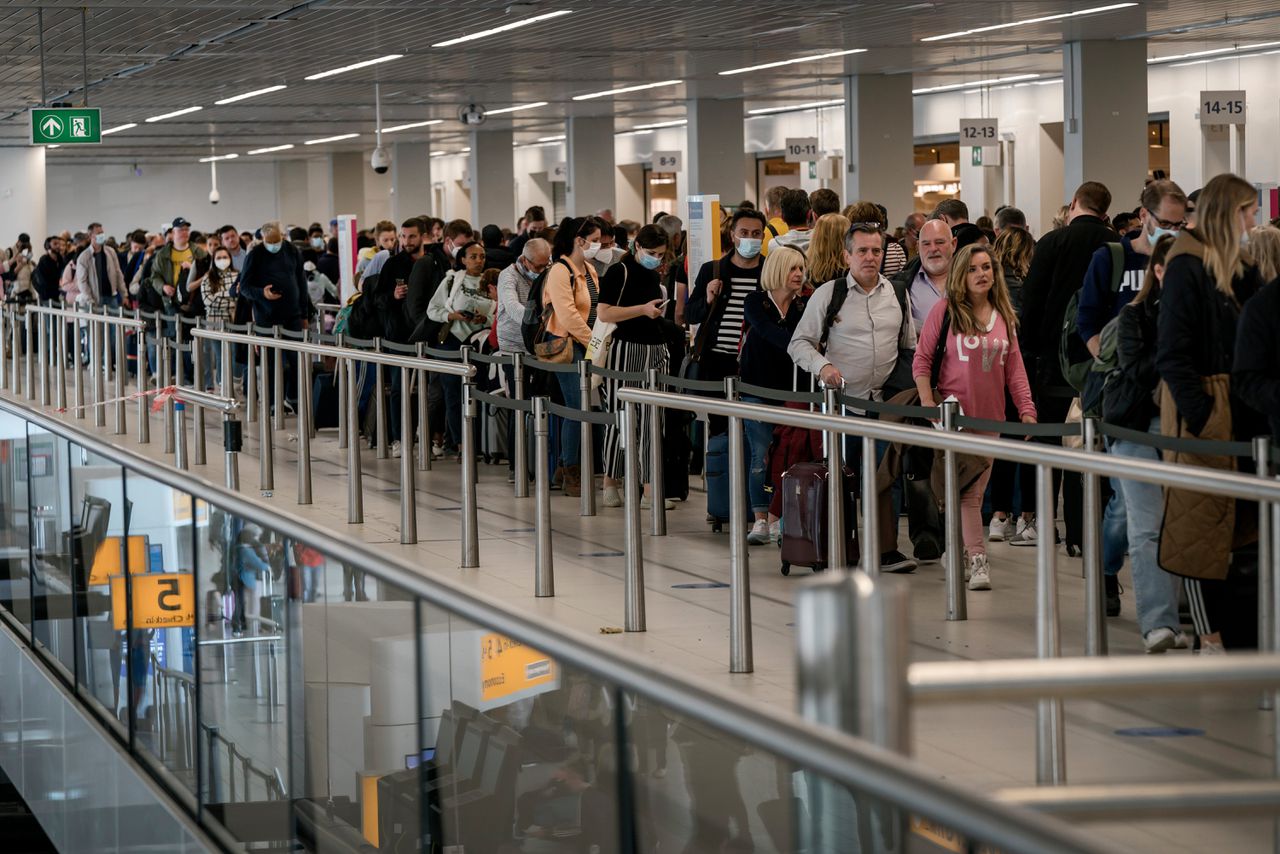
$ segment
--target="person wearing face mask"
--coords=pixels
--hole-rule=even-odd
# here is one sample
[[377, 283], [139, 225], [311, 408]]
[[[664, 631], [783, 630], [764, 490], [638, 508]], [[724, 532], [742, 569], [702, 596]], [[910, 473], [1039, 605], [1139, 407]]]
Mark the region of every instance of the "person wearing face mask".
[[[534, 238], [525, 242], [523, 249], [514, 262], [500, 272], [497, 283], [497, 332], [499, 352], [504, 355], [518, 353], [528, 355], [524, 343], [521, 326], [530, 290], [533, 284], [551, 263], [551, 244], [542, 238]], [[514, 366], [507, 361], [502, 367], [508, 393], [514, 396], [515, 384]], [[515, 412], [508, 410], [508, 436], [517, 437], [524, 433], [515, 431]], [[509, 481], [514, 482], [514, 455], [508, 455]]]
[[[288, 239], [277, 220], [263, 224], [261, 229], [262, 241], [250, 250], [239, 280], [239, 295], [251, 305], [254, 321], [261, 326], [278, 326], [289, 331], [301, 331], [307, 327], [313, 311], [306, 284], [301, 254]], [[297, 400], [296, 353], [284, 352], [284, 396], [289, 406]], [[268, 382], [273, 382], [274, 372], [268, 372]]]
[[106, 235], [100, 223], [91, 223], [87, 231], [90, 236], [90, 245], [77, 257], [76, 264], [75, 282], [79, 292], [76, 303], [89, 306], [108, 305], [118, 308], [128, 297], [128, 292], [120, 266], [118, 254], [106, 246]]
[[[487, 266], [483, 244], [472, 242], [458, 248], [464, 267], [445, 277], [432, 298], [426, 312], [428, 317], [438, 323], [448, 323], [448, 335], [439, 345], [440, 349], [457, 350], [477, 332], [488, 327], [492, 320], [496, 305], [481, 286], [481, 276]], [[462, 408], [461, 377], [445, 376], [441, 378], [449, 440], [457, 447], [462, 448]], [[432, 347], [436, 342], [428, 342]]]
[[613, 226], [602, 229], [601, 237], [601, 246], [591, 263], [598, 279], [602, 281], [607, 271], [624, 256], [625, 250], [617, 247]]
[[[601, 321], [617, 324], [607, 358], [607, 368], [614, 371], [646, 373], [655, 368], [660, 376], [669, 373], [667, 339], [661, 320], [665, 304], [658, 271], [666, 259], [669, 241], [666, 232], [650, 224], [641, 229], [637, 236], [634, 249], [608, 270], [601, 282], [598, 314]], [[611, 423], [605, 430], [603, 450], [604, 485], [603, 502], [605, 507], [620, 507], [622, 503], [619, 487], [624, 463], [619, 431]], [[645, 507], [652, 501], [649, 447], [652, 443], [649, 419], [641, 419], [638, 444]], [[605, 382], [603, 400], [608, 409], [617, 410], [616, 396], [619, 387], [638, 385], [609, 378]], [[673, 509], [676, 502], [666, 499], [667, 509]]]
[[308, 241], [310, 249], [315, 253], [316, 257], [324, 253], [326, 246], [326, 240], [323, 228], [317, 223], [313, 223], [308, 230]]
[[465, 220], [458, 219], [449, 222], [445, 227], [442, 241], [437, 244], [444, 258], [448, 259], [449, 269], [458, 270], [465, 266], [461, 255], [462, 248], [476, 240], [475, 233], [470, 224]]
[[[220, 246], [213, 251], [211, 270], [199, 280], [201, 297], [204, 308], [207, 328], [218, 330], [224, 329], [232, 321], [235, 304], [233, 289], [239, 274], [234, 268], [232, 255], [225, 246]], [[206, 388], [213, 390], [217, 378], [221, 376], [221, 347], [217, 342], [205, 341], [206, 355], [203, 363], [211, 368], [212, 372], [206, 371]]]

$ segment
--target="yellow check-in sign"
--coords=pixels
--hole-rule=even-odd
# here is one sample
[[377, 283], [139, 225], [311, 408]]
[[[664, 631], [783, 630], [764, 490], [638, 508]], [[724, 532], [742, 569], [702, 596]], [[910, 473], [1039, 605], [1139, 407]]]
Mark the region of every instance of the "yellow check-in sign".
[[511, 696], [529, 688], [553, 681], [556, 677], [556, 664], [549, 656], [499, 633], [488, 633], [481, 636], [481, 690], [483, 700], [488, 701]]
[[[129, 579], [132, 589], [132, 629], [146, 629], [190, 627], [195, 626], [195, 596], [194, 575], [172, 573], [131, 575]], [[115, 576], [110, 579], [113, 622], [115, 630], [124, 630], [128, 623], [124, 576]]]
[[[111, 577], [124, 574], [125, 566], [121, 564], [124, 553], [121, 547], [121, 536], [107, 536], [103, 541], [95, 553], [87, 584], [91, 586], [106, 585]], [[127, 552], [127, 564], [134, 573], [146, 572], [148, 564], [148, 537], [141, 535], [132, 535], [128, 537]]]

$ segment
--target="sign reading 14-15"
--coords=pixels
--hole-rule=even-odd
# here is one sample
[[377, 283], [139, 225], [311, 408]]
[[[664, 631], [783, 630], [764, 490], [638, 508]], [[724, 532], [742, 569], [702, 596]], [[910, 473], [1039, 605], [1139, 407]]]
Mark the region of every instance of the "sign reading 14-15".
[[99, 108], [34, 108], [30, 110], [31, 130], [31, 143], [37, 145], [97, 144], [101, 142], [101, 132], [102, 128]]
[[1231, 124], [1244, 125], [1246, 121], [1246, 103], [1244, 90], [1208, 90], [1200, 92], [1199, 112], [1201, 125], [1227, 125]]

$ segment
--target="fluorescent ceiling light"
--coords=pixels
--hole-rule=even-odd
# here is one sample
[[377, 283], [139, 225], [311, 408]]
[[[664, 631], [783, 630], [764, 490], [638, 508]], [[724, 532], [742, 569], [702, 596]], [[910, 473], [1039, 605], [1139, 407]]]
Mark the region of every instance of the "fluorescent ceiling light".
[[655, 132], [652, 130], [635, 130], [631, 131], [621, 132], [614, 135], [622, 137], [637, 135], [649, 135]]
[[670, 127], [683, 126], [687, 124], [687, 119], [676, 120], [663, 122], [636, 125], [635, 130], [657, 129]]
[[50, 144], [45, 146], [46, 151], [47, 150], [59, 148], [61, 147], [60, 144]]
[[573, 10], [559, 10], [495, 27], [430, 45], [435, 48], [449, 47], [458, 44], [476, 40], [556, 18], [566, 15], [571, 14]]
[[514, 112], [546, 106], [549, 102], [535, 102], [527, 104], [519, 105], [486, 111], [488, 115], [494, 115]]
[[[1223, 54], [1236, 54], [1247, 51], [1251, 51], [1280, 46], [1280, 41], [1269, 42], [1220, 48], [1153, 58], [1148, 58], [1148, 64], [1160, 64], [1201, 57], [1217, 56]], [[1234, 56], [1225, 56], [1224, 59], [1237, 58]], [[1202, 63], [1184, 63], [1189, 65]]]
[[128, 123], [100, 131], [102, 136], [108, 135], [137, 127], [137, 123]]
[[1175, 68], [1186, 67], [1230, 60], [1238, 60], [1262, 56], [1280, 54], [1280, 51], [1273, 50], [1253, 53], [1228, 55], [1171, 64], [1170, 67]]
[[291, 149], [295, 147], [293, 144], [286, 144], [252, 150], [246, 153], [250, 155], [254, 155], [277, 152]]
[[377, 58], [363, 61], [307, 76], [304, 79], [308, 81], [313, 81], [382, 63], [392, 61], [403, 57], [405, 55], [399, 54], [391, 54]]
[[1025, 80], [1036, 79], [1042, 75], [1032, 73], [995, 78], [916, 89], [911, 90], [913, 95], [950, 91], [962, 89], [979, 88], [990, 85], [1007, 84]]
[[866, 49], [851, 49], [814, 55], [810, 55], [788, 60], [767, 63], [718, 72], [720, 76], [727, 76], [779, 67], [794, 64], [809, 62], [866, 52]]
[[460, 153], [470, 153], [472, 149], [470, 148], [472, 147], [465, 147], [461, 149], [460, 148]]
[[349, 133], [306, 141], [304, 141], [303, 145], [312, 145], [340, 141], [358, 137], [360, 133]]
[[200, 158], [198, 162], [205, 163], [235, 159], [240, 156], [236, 153], [230, 153], [230, 154]]
[[383, 129], [381, 133], [392, 133], [410, 129], [431, 126], [443, 123], [443, 120], [428, 120], [424, 121], [399, 125]]
[[572, 99], [578, 101], [587, 100], [602, 97], [676, 85], [683, 83], [683, 80], [667, 80], [654, 83], [631, 86], [619, 88], [576, 96]]
[[145, 123], [151, 123], [191, 113], [202, 110], [203, 106], [194, 106], [151, 117], [145, 119]]
[[566, 140], [566, 135], [558, 135], [554, 136], [541, 137], [536, 140], [540, 143], [557, 142]]
[[933, 42], [1021, 26], [1054, 21], [1113, 11], [1138, 5], [1136, 2], [1125, 2], [1068, 12], [1054, 14], [1017, 21], [975, 28], [934, 36], [923, 38], [921, 42]]
[[279, 91], [288, 88], [283, 84], [258, 89], [215, 101], [215, 105], [224, 105], [255, 97], [261, 95]]
[[438, 157], [443, 156], [447, 154], [447, 152], [442, 150], [432, 151], [429, 154], [430, 157]]
[[754, 109], [748, 111], [748, 115], [762, 115], [781, 112], [836, 106], [840, 106], [844, 104], [844, 99], [836, 99], [832, 100], [811, 102], [775, 107]]

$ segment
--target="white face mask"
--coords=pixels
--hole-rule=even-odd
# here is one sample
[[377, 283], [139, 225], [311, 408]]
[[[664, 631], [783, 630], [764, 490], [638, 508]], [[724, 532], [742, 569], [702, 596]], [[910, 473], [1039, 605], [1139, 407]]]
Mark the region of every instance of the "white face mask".
[[231, 258], [220, 257], [214, 260], [214, 263], [218, 270], [227, 270], [231, 265]]
[[584, 250], [584, 257], [588, 260], [592, 260], [596, 258], [601, 248], [601, 244], [598, 242], [589, 243]]

